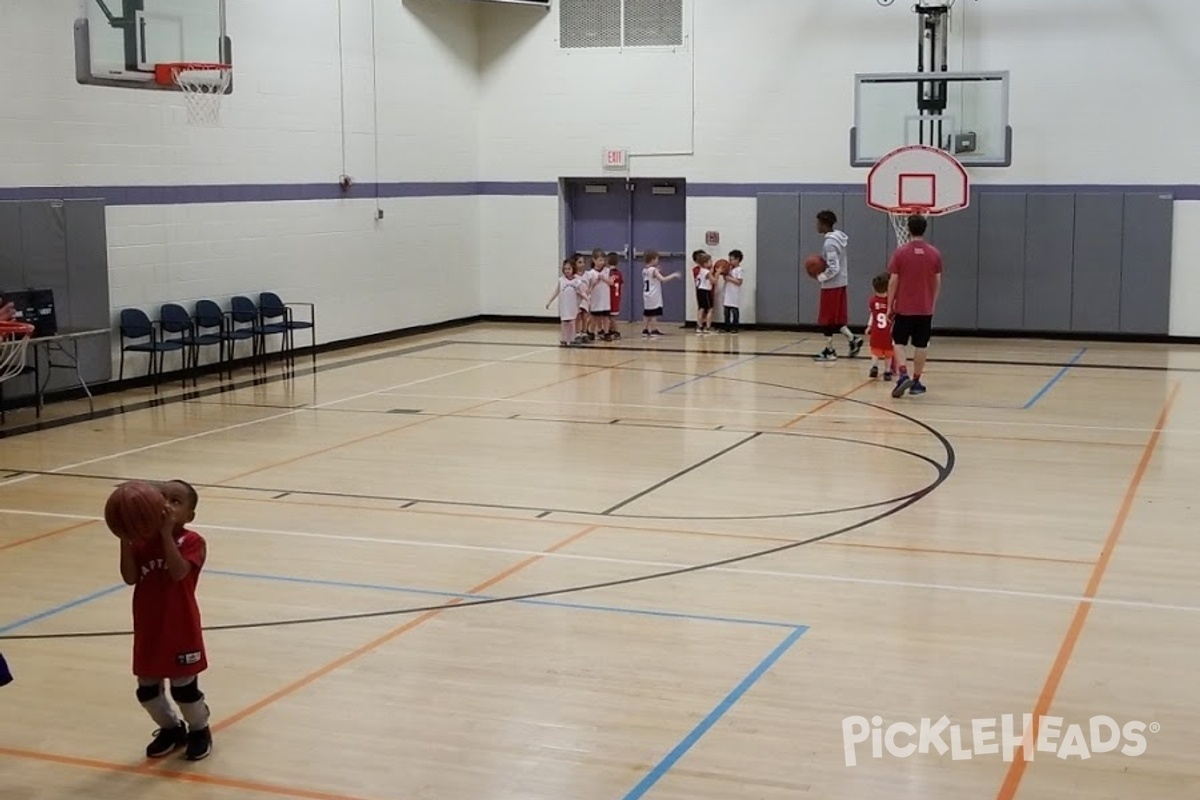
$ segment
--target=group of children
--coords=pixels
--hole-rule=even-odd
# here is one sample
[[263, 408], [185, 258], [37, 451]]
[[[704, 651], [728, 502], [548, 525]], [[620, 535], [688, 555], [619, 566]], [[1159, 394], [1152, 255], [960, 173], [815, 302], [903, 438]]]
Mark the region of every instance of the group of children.
[[743, 253], [736, 249], [730, 251], [727, 259], [722, 259], [714, 263], [710, 254], [702, 250], [692, 252], [693, 267], [692, 271], [697, 303], [697, 335], [713, 334], [712, 319], [718, 287], [722, 290], [721, 300], [724, 313], [724, 330], [729, 333], [738, 334], [740, 327], [740, 298], [745, 279], [742, 265]]
[[[899, 373], [902, 383], [906, 382], [906, 362], [897, 361], [894, 342], [894, 321], [889, 294], [892, 268], [872, 279], [873, 296], [869, 300], [870, 317], [861, 338], [849, 329], [847, 235], [837, 228], [837, 216], [829, 210], [817, 214], [817, 230], [825, 237], [821, 256], [827, 268], [813, 277], [821, 284], [818, 323], [826, 338], [824, 349], [814, 357], [819, 361], [834, 361], [837, 357], [832, 340], [838, 333], [846, 338], [850, 357], [858, 356], [864, 345], [869, 345], [871, 357], [870, 377], [890, 381]], [[618, 254], [595, 249], [588, 269], [581, 253], [563, 261], [557, 287], [546, 304], [547, 310], [557, 297], [563, 347], [621, 338], [612, 318], [620, 309], [623, 279]], [[692, 253], [692, 276], [697, 306], [696, 335], [713, 334], [713, 319], [718, 291], [722, 302], [725, 333], [739, 333], [741, 292], [745, 283], [742, 252], [734, 248], [725, 259], [717, 260], [700, 248]], [[660, 254], [651, 250], [645, 254], [642, 275], [643, 305], [643, 338], [662, 337], [657, 323], [663, 312], [663, 284], [682, 276], [678, 273], [664, 274], [660, 268]], [[913, 393], [923, 392], [918, 373]], [[926, 340], [915, 342], [922, 356]]]
[[584, 254], [577, 254], [564, 260], [561, 266], [561, 274], [556, 289], [546, 304], [547, 310], [557, 297], [561, 324], [560, 344], [565, 347], [591, 343], [598, 337], [603, 341], [614, 341], [622, 336], [613, 324], [612, 315], [620, 309], [624, 277], [618, 268], [619, 255], [596, 249], [592, 253], [591, 269], [586, 268]]
[[[560, 323], [560, 345], [566, 347], [587, 344], [596, 340], [609, 341], [622, 338], [613, 323], [613, 315], [619, 313], [622, 295], [623, 277], [619, 269], [620, 255], [596, 249], [592, 253], [591, 268], [585, 268], [585, 256], [577, 254], [563, 261], [557, 286], [546, 304], [547, 310], [557, 298]], [[737, 334], [740, 324], [740, 299], [744, 278], [742, 251], [735, 249], [715, 266], [709, 254], [701, 250], [693, 252], [693, 278], [698, 306], [697, 335], [711, 334], [715, 294], [719, 285], [723, 290], [725, 331]], [[660, 269], [661, 257], [657, 251], [647, 251], [643, 258], [642, 280], [643, 300], [643, 338], [654, 338], [664, 336], [657, 324], [663, 313], [663, 284], [680, 277], [679, 273], [664, 274]]]

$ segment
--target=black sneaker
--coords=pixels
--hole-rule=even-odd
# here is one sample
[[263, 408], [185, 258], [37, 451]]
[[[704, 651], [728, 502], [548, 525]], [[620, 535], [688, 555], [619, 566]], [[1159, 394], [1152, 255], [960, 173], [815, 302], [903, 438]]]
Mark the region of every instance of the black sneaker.
[[879, 371], [877, 366], [872, 366], [869, 372], [869, 379], [877, 379], [879, 376]]
[[836, 352], [831, 348], [825, 348], [817, 355], [813, 357], [815, 361], [822, 362], [832, 362], [837, 360]]
[[855, 358], [858, 356], [864, 345], [864, 340], [859, 337], [855, 337], [849, 345], [849, 353], [851, 358]]
[[169, 755], [189, 742], [189, 734], [185, 723], [181, 722], [176, 727], [169, 729], [160, 729], [155, 732], [153, 740], [146, 748], [146, 757], [151, 758], [162, 758]]
[[187, 745], [185, 753], [185, 758], [190, 761], [199, 761], [209, 756], [212, 749], [212, 738], [210, 729], [206, 727], [202, 729], [192, 731], [187, 734]]

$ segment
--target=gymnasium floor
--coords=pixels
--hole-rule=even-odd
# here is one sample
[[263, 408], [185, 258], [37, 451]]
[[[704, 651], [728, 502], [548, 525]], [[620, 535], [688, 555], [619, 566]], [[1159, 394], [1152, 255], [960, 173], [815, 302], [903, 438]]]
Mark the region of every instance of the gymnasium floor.
[[[859, 360], [821, 366], [808, 359], [819, 342], [794, 333], [670, 337], [560, 350], [553, 326], [469, 326], [335, 354], [256, 384], [247, 371], [225, 392], [210, 377], [180, 403], [176, 387], [101, 398], [98, 418], [0, 440], [0, 646], [17, 679], [0, 692], [0, 796], [7, 800], [300, 798], [554, 800], [1121, 798], [1176, 800], [1200, 795], [1200, 697], [1193, 672], [1200, 654], [1200, 548], [1192, 505], [1200, 474], [1200, 348], [961, 339], [935, 341], [926, 397], [894, 401]], [[99, 517], [113, 483], [135, 477], [188, 479], [201, 487], [197, 524], [211, 550], [201, 587], [212, 667], [201, 680], [214, 714], [215, 753], [202, 763], [142, 761], [153, 725], [136, 703], [129, 669], [129, 590], [118, 577], [116, 546]], [[880, 715], [886, 724], [950, 717], [970, 749], [973, 719], [1032, 714], [1063, 717], [1062, 730], [1098, 715], [1148, 724], [1144, 754], [1080, 757], [925, 754], [874, 757], [865, 742], [847, 767], [842, 719]], [[73, 402], [47, 410], [48, 420], [81, 411]]]

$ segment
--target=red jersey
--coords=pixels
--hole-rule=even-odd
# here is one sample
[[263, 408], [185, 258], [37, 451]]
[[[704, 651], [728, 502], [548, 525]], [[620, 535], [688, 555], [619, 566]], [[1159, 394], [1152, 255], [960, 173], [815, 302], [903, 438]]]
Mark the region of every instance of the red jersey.
[[899, 276], [899, 284], [894, 301], [895, 314], [907, 316], [933, 316], [936, 297], [936, 277], [942, 273], [942, 257], [937, 249], [924, 240], [916, 240], [906, 244], [896, 250], [889, 263], [888, 272]]
[[134, 555], [138, 576], [133, 595], [133, 673], [139, 677], [168, 679], [197, 675], [207, 668], [200, 610], [196, 598], [196, 589], [205, 558], [206, 548], [204, 539], [196, 532], [185, 529], [175, 538], [182, 557], [190, 562], [193, 568], [183, 580], [174, 581], [168, 572], [162, 538], [134, 545]]
[[621, 307], [621, 303], [623, 276], [619, 270], [615, 269], [611, 269], [610, 274], [610, 279], [614, 282], [610, 288], [610, 309], [614, 315], [619, 314]]
[[873, 351], [887, 351], [893, 349], [892, 332], [892, 323], [889, 317], [887, 296], [872, 295], [869, 302], [870, 320], [868, 328], [869, 344]]

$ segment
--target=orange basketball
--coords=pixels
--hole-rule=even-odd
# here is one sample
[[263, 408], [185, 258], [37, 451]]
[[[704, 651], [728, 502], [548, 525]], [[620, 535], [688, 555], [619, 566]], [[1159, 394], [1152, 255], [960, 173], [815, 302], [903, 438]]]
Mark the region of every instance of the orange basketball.
[[714, 267], [715, 271], [719, 274], [728, 274], [731, 265], [729, 261], [725, 259], [720, 259], [715, 262]]
[[827, 269], [826, 263], [822, 257], [814, 254], [807, 257], [804, 262], [805, 270], [810, 277], [815, 278]]
[[132, 541], [150, 539], [158, 535], [162, 529], [166, 504], [165, 498], [159, 490], [148, 483], [137, 481], [131, 481], [118, 486], [108, 498], [105, 508], [105, 521], [110, 530], [120, 538]]

